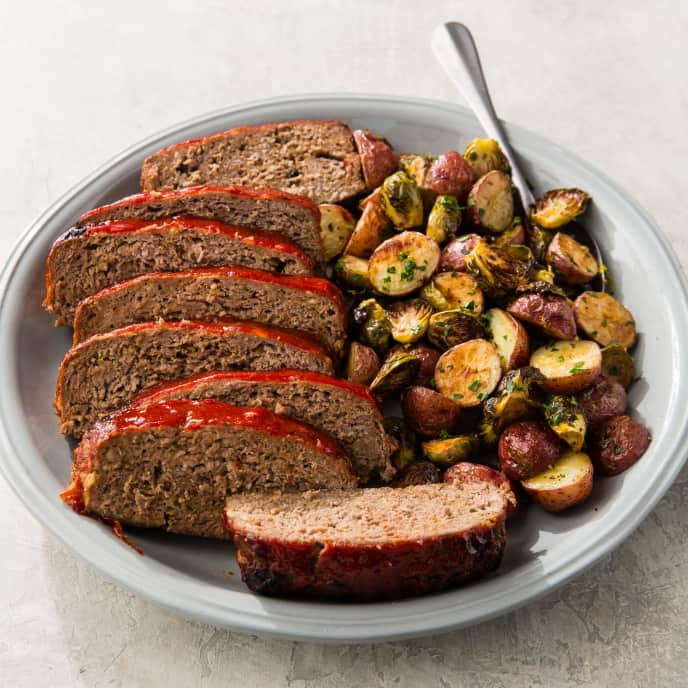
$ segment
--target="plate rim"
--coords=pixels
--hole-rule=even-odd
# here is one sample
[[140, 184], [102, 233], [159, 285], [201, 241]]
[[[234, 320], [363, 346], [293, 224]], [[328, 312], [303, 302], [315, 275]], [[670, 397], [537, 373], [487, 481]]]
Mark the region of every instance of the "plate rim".
[[[616, 548], [633, 533], [670, 488], [688, 458], [688, 423], [674, 437], [671, 465], [651, 482], [654, 491], [630, 514], [621, 527], [605, 539], [601, 538], [582, 549], [576, 562], [550, 572], [516, 596], [511, 588], [491, 597], [491, 606], [466, 617], [452, 617], [446, 613], [440, 618], [437, 612], [415, 612], [386, 621], [370, 611], [396, 603], [381, 603], [370, 605], [347, 605], [348, 609], [364, 608], [369, 611], [367, 619], [340, 620], [319, 624], [309, 618], [280, 617], [273, 612], [258, 613], [208, 605], [206, 601], [186, 596], [180, 601], [170, 597], [167, 590], [146, 583], [148, 576], [123, 579], [110, 573], [105, 561], [98, 561], [84, 549], [76, 547], [58, 521], [47, 518], [40, 499], [41, 494], [17, 458], [16, 466], [7, 457], [18, 457], [3, 411], [0, 406], [0, 472], [31, 515], [76, 554], [109, 580], [147, 600], [182, 616], [238, 631], [294, 640], [322, 642], [364, 642], [398, 640], [443, 632], [483, 622], [522, 607], [553, 591], [583, 572]], [[317, 101], [363, 101], [436, 108], [465, 116], [470, 110], [452, 103], [428, 98], [362, 93], [311, 93], [289, 95], [251, 101], [217, 109], [185, 120], [145, 137], [112, 157], [71, 187], [32, 221], [15, 242], [0, 273], [0, 322], [4, 316], [9, 284], [33, 237], [40, 233], [45, 223], [63, 207], [114, 166], [161, 140], [191, 127], [210, 123], [215, 119], [276, 105], [296, 104], [306, 106]], [[670, 243], [652, 217], [627, 193], [604, 173], [574, 153], [543, 137], [519, 126], [505, 123], [506, 129], [522, 138], [546, 143], [549, 149], [566, 155], [597, 178], [626, 205], [630, 206], [651, 232], [663, 256], [671, 263], [684, 306], [688, 308], [688, 280]]]

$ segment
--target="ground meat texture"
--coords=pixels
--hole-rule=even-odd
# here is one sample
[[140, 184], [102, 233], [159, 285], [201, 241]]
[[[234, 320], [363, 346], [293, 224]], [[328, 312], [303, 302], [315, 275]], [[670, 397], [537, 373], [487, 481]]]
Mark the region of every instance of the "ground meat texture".
[[108, 221], [137, 219], [148, 220], [158, 220], [180, 215], [189, 215], [201, 218], [217, 220], [232, 225], [279, 233], [288, 237], [322, 267], [324, 260], [324, 255], [320, 234], [320, 213], [317, 207], [310, 199], [270, 189], [252, 189], [240, 186], [219, 187], [215, 186], [198, 186], [175, 191], [149, 192], [130, 196], [110, 204], [87, 212], [76, 223], [77, 227], [98, 225]]
[[382, 424], [382, 418], [376, 402], [365, 387], [317, 373], [295, 370], [279, 370], [263, 372], [236, 371], [203, 373], [184, 380], [164, 383], [140, 394], [134, 401], [139, 406], [170, 399], [215, 399], [242, 407], [259, 407], [299, 420], [327, 433], [336, 439], [352, 459], [353, 469], [363, 482], [376, 477], [388, 481], [395, 473], [389, 459], [391, 446]]
[[332, 490], [280, 495], [235, 495], [228, 498], [225, 513], [225, 521], [236, 548], [243, 581], [255, 592], [267, 595], [292, 595], [338, 599], [369, 600], [402, 598], [441, 590], [478, 577], [498, 567], [505, 545], [505, 499], [498, 489], [490, 483], [418, 485], [402, 488], [373, 488], [361, 490]]
[[237, 184], [252, 187], [274, 188], [308, 197], [319, 203], [336, 203], [359, 194], [365, 190], [360, 159], [356, 150], [351, 130], [346, 124], [336, 121], [297, 121], [275, 124], [243, 127], [171, 146], [147, 158], [142, 167], [141, 184], [143, 191], [180, 188], [205, 184]]
[[176, 273], [150, 273], [106, 289], [86, 299], [79, 305], [74, 319], [75, 343], [101, 332], [106, 332], [126, 324], [158, 320], [205, 320], [217, 318], [237, 318], [300, 331], [319, 339], [329, 350], [338, 355], [344, 346], [346, 335], [346, 316], [342, 297], [338, 289], [326, 279], [282, 276], [240, 267], [224, 268], [202, 268]]
[[55, 315], [57, 326], [71, 326], [77, 304], [86, 297], [112, 285], [149, 272], [160, 271], [177, 271], [202, 266], [238, 265], [292, 275], [311, 275], [314, 262], [290, 240], [276, 234], [234, 227], [219, 222], [186, 217], [157, 222], [131, 220], [72, 230], [55, 242], [48, 257], [46, 277], [47, 291], [44, 306]]
[[89, 425], [127, 403], [144, 388], [165, 380], [173, 380], [212, 370], [275, 370], [287, 367], [333, 374], [332, 362], [320, 346], [297, 335], [249, 323], [212, 324], [188, 321], [180, 323], [145, 323], [124, 327], [105, 334], [93, 336], [70, 350], [63, 360], [59, 371], [55, 404], [60, 420], [62, 433], [80, 437]]
[[330, 438], [296, 421], [280, 417], [261, 409], [242, 409], [215, 401], [167, 401], [141, 409], [129, 408], [94, 426], [75, 451], [72, 485], [67, 489], [77, 510], [133, 526], [164, 529], [170, 532], [214, 538], [228, 538], [222, 522], [222, 512], [227, 496], [236, 492], [304, 490], [318, 488], [354, 488], [357, 483], [345, 454]]

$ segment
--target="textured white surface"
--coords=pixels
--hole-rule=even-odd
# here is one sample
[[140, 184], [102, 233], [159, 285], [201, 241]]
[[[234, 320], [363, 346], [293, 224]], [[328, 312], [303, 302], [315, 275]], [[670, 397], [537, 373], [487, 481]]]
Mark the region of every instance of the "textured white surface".
[[[428, 35], [438, 21], [458, 18], [473, 27], [499, 114], [583, 155], [632, 193], [656, 218], [687, 265], [684, 165], [688, 154], [686, 83], [688, 7], [678, 2], [486, 2], [265, 2], [89, 2], [73, 0], [54, 3], [24, 2], [0, 4], [0, 82], [4, 90], [0, 118], [5, 136], [5, 162], [0, 171], [2, 193], [0, 258], [4, 258], [21, 230], [45, 206], [102, 161], [148, 133], [198, 113], [230, 103], [295, 92], [349, 90], [455, 99], [452, 88], [431, 58]], [[564, 589], [525, 609], [475, 628], [427, 639], [372, 646], [320, 646], [259, 639], [216, 630], [173, 617], [103, 581], [41, 530], [2, 481], [0, 490], [0, 686], [235, 686], [540, 686], [684, 686], [688, 660], [688, 553], [685, 548], [687, 471], [634, 536], [608, 558]]]

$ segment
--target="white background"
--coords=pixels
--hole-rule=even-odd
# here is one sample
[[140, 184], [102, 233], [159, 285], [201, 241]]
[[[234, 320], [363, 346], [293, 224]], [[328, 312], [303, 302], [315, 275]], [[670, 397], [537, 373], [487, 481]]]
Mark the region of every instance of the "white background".
[[[188, 117], [229, 104], [283, 94], [324, 91], [375, 92], [459, 100], [431, 56], [428, 36], [438, 21], [464, 20], [474, 31], [499, 115], [579, 153], [627, 189], [659, 221], [686, 266], [688, 262], [688, 192], [685, 169], [688, 165], [688, 4], [676, 0], [661, 2], [606, 0], [547, 2], [340, 0], [179, 2], [0, 0], [0, 120], [4, 150], [0, 172], [0, 260], [5, 258], [18, 235], [36, 214], [92, 169], [134, 141]], [[46, 533], [0, 479], [0, 686], [270, 686], [529, 687], [685, 685], [688, 666], [688, 552], [686, 548], [688, 475], [685, 471], [658, 508], [622, 547], [573, 583], [532, 606], [475, 628], [421, 640], [371, 646], [320, 646], [259, 639], [184, 621], [107, 584]]]

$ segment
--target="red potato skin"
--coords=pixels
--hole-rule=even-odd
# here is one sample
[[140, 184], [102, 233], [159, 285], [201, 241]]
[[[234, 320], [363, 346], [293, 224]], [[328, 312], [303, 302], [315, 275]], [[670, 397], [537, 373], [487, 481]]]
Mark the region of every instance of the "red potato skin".
[[508, 305], [507, 310], [510, 314], [522, 321], [541, 327], [544, 332], [557, 339], [564, 340], [575, 340], [577, 329], [573, 311], [564, 298], [550, 294], [525, 294], [516, 298]]
[[384, 138], [367, 130], [354, 130], [353, 136], [361, 161], [367, 190], [372, 190], [381, 185], [385, 178], [399, 169], [399, 156]]
[[597, 473], [608, 476], [616, 475], [626, 470], [638, 460], [646, 451], [651, 440], [650, 434], [645, 426], [626, 415], [620, 415], [604, 421], [594, 432], [589, 444], [589, 454]]
[[397, 345], [390, 350], [390, 355], [400, 350], [406, 350], [415, 355], [419, 358], [420, 362], [419, 368], [413, 381], [414, 385], [425, 387], [429, 386], [434, 377], [434, 373], [437, 362], [441, 356], [441, 352], [425, 344], [415, 344], [407, 348], [401, 345]]
[[450, 467], [445, 473], [443, 480], [445, 483], [490, 482], [494, 484], [503, 491], [506, 500], [507, 518], [513, 517], [518, 509], [518, 501], [512, 485], [510, 481], [503, 472], [497, 470], [483, 464], [479, 464], [468, 462], [460, 462]]
[[[525, 228], [523, 224], [518, 224], [515, 231], [511, 228], [506, 230], [500, 235], [496, 236], [495, 244], [501, 247], [516, 245], [526, 245], [527, 240]], [[513, 231], [513, 233], [508, 237], [508, 233]]]
[[451, 433], [456, 429], [461, 417], [461, 407], [445, 396], [429, 388], [420, 386], [415, 386], [403, 391], [401, 399], [401, 404], [404, 417], [411, 429], [425, 438], [435, 438], [443, 431]]
[[351, 341], [349, 356], [354, 358], [353, 369], [347, 372], [347, 378], [349, 382], [362, 385], [369, 385], [373, 380], [377, 374], [381, 366], [380, 360], [378, 354], [372, 348], [355, 341]]
[[627, 395], [625, 389], [618, 382], [601, 375], [590, 387], [575, 395], [586, 420], [587, 424], [591, 427], [598, 425], [614, 417], [623, 415], [627, 408]]
[[585, 272], [581, 268], [574, 264], [564, 255], [560, 242], [563, 233], [557, 232], [549, 244], [546, 251], [545, 258], [546, 262], [557, 276], [558, 280], [570, 285], [582, 285], [594, 279], [598, 272], [589, 273]]
[[439, 195], [453, 195], [463, 204], [471, 187], [475, 180], [474, 172], [468, 163], [458, 151], [448, 151], [437, 158], [429, 168], [423, 185]]
[[438, 268], [438, 272], [452, 271], [461, 272], [466, 272], [466, 262], [465, 257], [470, 253], [480, 240], [479, 234], [469, 234], [464, 236], [453, 239], [445, 245], [442, 251]]
[[514, 480], [524, 480], [533, 477], [555, 462], [562, 452], [562, 445], [560, 440], [547, 424], [541, 421], [531, 421], [527, 420], [514, 423], [504, 430], [499, 440], [498, 447], [498, 454], [501, 468], [507, 477]]

